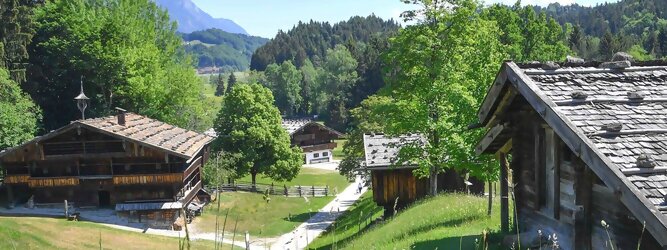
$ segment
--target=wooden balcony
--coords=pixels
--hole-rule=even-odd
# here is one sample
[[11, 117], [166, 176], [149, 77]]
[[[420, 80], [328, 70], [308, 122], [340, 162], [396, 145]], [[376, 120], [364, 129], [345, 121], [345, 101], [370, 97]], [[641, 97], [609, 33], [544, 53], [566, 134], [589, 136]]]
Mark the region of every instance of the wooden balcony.
[[27, 174], [23, 175], [13, 175], [5, 176], [4, 181], [4, 183], [9, 184], [29, 183], [28, 182], [30, 176]]
[[309, 152], [325, 150], [330, 150], [336, 148], [337, 144], [336, 142], [329, 142], [331, 143], [327, 143], [314, 145], [301, 146], [303, 152]]
[[32, 177], [28, 179], [28, 183], [30, 188], [43, 187], [69, 186], [74, 186], [79, 184], [79, 179], [76, 177], [46, 177], [42, 178], [38, 177]]
[[113, 176], [113, 184], [118, 185], [146, 184], [160, 184], [181, 183], [183, 176], [181, 173], [168, 173], [164, 174], [156, 174], [134, 175], [125, 175], [121, 176], [117, 175]]
[[201, 156], [192, 161], [192, 163], [184, 170], [183, 177], [182, 181], [183, 181], [187, 178], [197, 169], [201, 166], [202, 162], [202, 158]]

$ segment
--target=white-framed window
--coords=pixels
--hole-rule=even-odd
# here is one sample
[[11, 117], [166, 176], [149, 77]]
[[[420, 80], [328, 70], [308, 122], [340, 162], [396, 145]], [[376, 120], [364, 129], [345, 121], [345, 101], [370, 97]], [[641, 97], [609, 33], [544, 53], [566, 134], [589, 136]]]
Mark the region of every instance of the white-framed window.
[[329, 153], [328, 152], [324, 152], [322, 153], [323, 157], [328, 157], [329, 155]]
[[313, 156], [314, 157], [316, 158], [319, 157], [319, 153], [314, 153]]

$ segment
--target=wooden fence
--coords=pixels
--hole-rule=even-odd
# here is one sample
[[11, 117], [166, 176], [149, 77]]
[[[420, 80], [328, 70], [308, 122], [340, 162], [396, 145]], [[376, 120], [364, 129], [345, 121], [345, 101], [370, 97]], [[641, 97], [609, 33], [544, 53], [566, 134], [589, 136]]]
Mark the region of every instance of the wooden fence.
[[[263, 193], [267, 193], [271, 195], [281, 195], [289, 197], [324, 197], [330, 195], [330, 191], [328, 186], [294, 186], [288, 187], [284, 185], [282, 186], [271, 184], [257, 184], [253, 185], [250, 183], [237, 182], [232, 184], [225, 184], [221, 185], [220, 189], [224, 192], [232, 192], [239, 191]], [[215, 189], [215, 187], [207, 187], [210, 189]]]

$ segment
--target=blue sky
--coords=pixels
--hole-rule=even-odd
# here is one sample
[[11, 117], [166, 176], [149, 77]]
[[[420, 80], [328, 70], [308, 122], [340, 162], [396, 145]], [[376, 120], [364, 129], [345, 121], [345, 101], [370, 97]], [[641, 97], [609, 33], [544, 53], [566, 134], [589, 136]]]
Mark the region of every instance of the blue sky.
[[[214, 17], [221, 17], [233, 20], [247, 30], [249, 34], [270, 38], [274, 37], [278, 30], [288, 30], [300, 21], [306, 22], [310, 20], [336, 22], [346, 20], [350, 17], [356, 15], [366, 16], [373, 13], [381, 17], [398, 19], [399, 13], [412, 8], [398, 0], [240, 0], [193, 0], [200, 8]], [[551, 2], [558, 2], [562, 4], [569, 4], [576, 3], [588, 6], [606, 2], [614, 2], [618, 0], [522, 0], [522, 4], [545, 5]], [[485, 3], [494, 3], [501, 2], [513, 5], [516, 0], [486, 0]]]

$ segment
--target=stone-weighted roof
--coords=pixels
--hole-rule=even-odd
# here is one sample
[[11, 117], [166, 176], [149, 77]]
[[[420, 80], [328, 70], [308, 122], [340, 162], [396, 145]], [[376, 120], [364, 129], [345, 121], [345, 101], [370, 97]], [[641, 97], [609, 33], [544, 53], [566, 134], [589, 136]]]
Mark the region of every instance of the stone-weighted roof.
[[[667, 193], [667, 125], [667, 66], [657, 66], [634, 67], [615, 70], [593, 67], [564, 67], [550, 72], [531, 67], [522, 69], [544, 94], [557, 104], [557, 109], [590, 139], [597, 148], [602, 153], [614, 163], [612, 167], [620, 169], [626, 176], [663, 214], [667, 214], [667, 204], [664, 197]], [[662, 170], [641, 171], [637, 164], [638, 157], [644, 153], [655, 161], [658, 169], [666, 168]], [[621, 126], [621, 131], [609, 131], [604, 128], [611, 125]], [[585, 94], [587, 98], [577, 100], [572, 96], [576, 92]], [[640, 93], [643, 98], [633, 98], [635, 93]]]
[[[557, 133], [570, 148], [577, 155], [600, 176], [603, 182], [616, 188], [624, 195], [636, 196], [636, 199], [627, 199], [623, 202], [641, 220], [655, 222], [647, 223], [647, 227], [654, 235], [665, 235], [667, 222], [667, 147], [667, 62], [660, 61], [631, 63], [627, 61], [608, 63], [589, 62], [585, 63], [562, 63], [555, 68], [538, 63], [518, 65], [512, 62], [505, 63], [489, 92], [480, 110], [480, 123], [485, 124], [491, 122], [504, 94], [508, 96], [508, 85], [524, 98]], [[495, 143], [489, 148], [478, 147], [478, 152], [492, 153], [501, 143]], [[507, 138], [489, 133], [485, 137]], [[667, 243], [664, 237], [656, 237], [663, 244]], [[498, 131], [502, 130], [502, 124], [497, 124]]]
[[119, 136], [127, 138], [184, 156], [193, 157], [202, 147], [211, 142], [214, 138], [205, 134], [185, 129], [143, 116], [132, 113], [125, 113], [125, 125], [118, 124], [117, 116], [110, 116], [101, 118], [89, 119], [74, 122], [79, 123]]
[[397, 167], [416, 167], [411, 165], [399, 166], [392, 166], [395, 162], [402, 146], [405, 145], [415, 143], [419, 145], [424, 145], [426, 142], [425, 138], [420, 134], [406, 134], [393, 137], [382, 134], [364, 134], [363, 140], [365, 155], [365, 167], [371, 169]]

